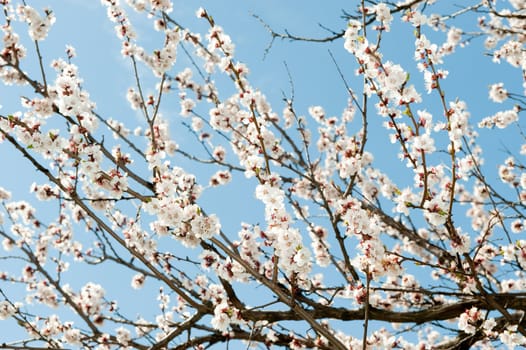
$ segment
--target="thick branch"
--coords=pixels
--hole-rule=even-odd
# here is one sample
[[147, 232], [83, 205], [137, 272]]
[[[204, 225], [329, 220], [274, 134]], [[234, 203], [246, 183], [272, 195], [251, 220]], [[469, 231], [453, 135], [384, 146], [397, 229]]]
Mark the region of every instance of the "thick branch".
[[[413, 323], [420, 324], [429, 322], [454, 319], [462, 314], [467, 309], [474, 307], [490, 311], [496, 310], [495, 305], [489, 305], [478, 299], [474, 298], [468, 300], [460, 301], [456, 303], [434, 306], [424, 310], [412, 311], [393, 311], [381, 309], [369, 306], [368, 317], [371, 320], [383, 321], [397, 323]], [[353, 310], [317, 305], [313, 310], [304, 310], [314, 319], [335, 319], [343, 321], [365, 320], [365, 309]], [[303, 318], [292, 310], [282, 311], [257, 311], [247, 310], [242, 313], [245, 319], [255, 321], [266, 320], [271, 323], [274, 322], [288, 320], [302, 320]], [[497, 303], [505, 305], [507, 309], [513, 309], [526, 311], [526, 298], [523, 296], [514, 296], [509, 294], [503, 295], [495, 294], [494, 298]]]

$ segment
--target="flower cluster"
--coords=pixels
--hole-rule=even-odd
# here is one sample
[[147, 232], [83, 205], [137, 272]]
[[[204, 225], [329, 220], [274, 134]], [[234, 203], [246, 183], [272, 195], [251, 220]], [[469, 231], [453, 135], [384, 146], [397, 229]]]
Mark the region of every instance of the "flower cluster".
[[104, 296], [105, 292], [102, 286], [91, 282], [81, 288], [80, 293], [74, 296], [76, 303], [87, 315], [94, 316], [100, 315], [102, 313], [105, 303]]
[[17, 312], [17, 308], [18, 308], [22, 305], [20, 304], [14, 305], [10, 302], [6, 301], [2, 301], [1, 303], [0, 301], [0, 320], [4, 320], [12, 316]]
[[36, 41], [41, 41], [46, 38], [51, 27], [55, 21], [55, 18], [52, 11], [49, 9], [44, 9], [45, 15], [43, 19], [35, 9], [29, 6], [25, 5], [17, 8], [20, 20], [28, 23], [29, 27], [28, 31], [31, 38]]
[[281, 269], [289, 276], [295, 275], [300, 281], [304, 280], [307, 281], [307, 275], [310, 271], [311, 267], [311, 253], [303, 243], [302, 237], [298, 229], [291, 227], [290, 216], [285, 209], [284, 200], [284, 193], [279, 187], [279, 179], [275, 178], [269, 178], [265, 183], [259, 184], [256, 188], [256, 197], [265, 204], [265, 216], [267, 223], [267, 228], [264, 233], [266, 238], [274, 248], [278, 261], [274, 261], [274, 264], [278, 263]]

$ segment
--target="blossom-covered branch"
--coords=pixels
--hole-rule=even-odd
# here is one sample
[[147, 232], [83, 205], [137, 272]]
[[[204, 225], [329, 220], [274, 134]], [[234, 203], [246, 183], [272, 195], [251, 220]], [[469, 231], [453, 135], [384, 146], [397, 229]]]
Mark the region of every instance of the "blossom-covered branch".
[[[68, 44], [62, 56], [50, 58], [45, 44], [59, 39], [52, 35], [58, 14], [29, 1], [3, 0], [0, 60], [1, 89], [20, 98], [4, 102], [0, 115], [0, 151], [16, 155], [16, 165], [5, 164], [5, 173], [16, 179], [18, 168], [32, 169], [34, 181], [9, 188], [0, 176], [0, 323], [0, 348], [17, 349], [192, 349], [221, 348], [223, 342], [246, 346], [331, 349], [458, 349], [526, 346], [526, 238], [526, 185], [525, 144], [519, 117], [526, 108], [525, 2], [468, 1], [461, 9], [430, 0], [390, 2], [362, 1], [344, 11], [341, 27], [317, 38], [277, 32], [257, 15], [272, 40], [303, 41], [331, 46], [331, 58], [345, 87], [346, 100], [333, 102], [342, 112], [335, 116], [334, 106], [302, 105], [295, 93], [275, 102], [256, 81], [257, 64], [250, 67], [236, 52], [235, 33], [228, 34], [212, 11], [196, 8], [194, 24], [169, 0], [101, 0], [101, 4], [115, 30], [114, 40], [128, 69], [130, 86], [113, 97], [118, 113], [92, 98], [74, 47]], [[456, 79], [455, 60], [467, 48], [479, 50], [480, 64], [507, 70], [500, 81], [489, 81], [484, 108], [471, 105], [455, 85], [470, 86]], [[507, 138], [506, 153], [497, 153], [488, 131]], [[407, 51], [407, 61], [392, 54], [393, 40]], [[294, 85], [287, 65], [286, 81]]]

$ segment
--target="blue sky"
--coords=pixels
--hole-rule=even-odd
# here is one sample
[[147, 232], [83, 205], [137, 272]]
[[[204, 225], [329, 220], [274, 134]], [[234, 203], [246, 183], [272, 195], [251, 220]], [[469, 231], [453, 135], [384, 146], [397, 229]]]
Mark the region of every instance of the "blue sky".
[[[289, 68], [294, 86], [297, 110], [306, 116], [309, 105], [322, 105], [329, 115], [339, 115], [347, 105], [347, 92], [328, 51], [332, 52], [348, 83], [356, 87], [360, 85], [361, 78], [354, 75], [354, 58], [346, 53], [341, 40], [332, 43], [320, 44], [276, 40], [265, 58], [264, 53], [270, 42], [270, 35], [253, 14], [258, 15], [277, 31], [288, 30], [292, 33], [304, 36], [323, 37], [328, 33], [319, 27], [319, 23], [338, 32], [345, 27], [345, 21], [340, 17], [342, 8], [352, 12], [348, 1], [333, 1], [320, 4], [313, 1], [176, 1], [173, 16], [196, 31], [206, 31], [206, 23], [195, 18], [194, 11], [202, 5], [236, 42], [237, 59], [247, 63], [251, 71], [250, 82], [268, 97], [275, 111], [280, 112], [284, 105], [282, 101], [283, 93], [290, 97], [290, 84], [285, 65]], [[129, 61], [120, 57], [119, 41], [114, 36], [113, 24], [107, 20], [104, 9], [98, 1], [84, 0], [64, 1], [28, 1], [36, 7], [48, 5], [54, 10], [57, 20], [47, 40], [40, 45], [46, 62], [63, 55], [65, 44], [71, 44], [76, 48], [78, 57], [74, 59], [84, 80], [84, 85], [97, 105], [97, 113], [134, 124], [141, 117], [129, 108], [126, 98], [126, 91], [134, 82]], [[488, 85], [505, 79], [509, 90], [521, 92], [520, 74], [505, 63], [495, 66], [489, 57], [480, 58], [482, 39], [476, 39], [458, 53], [446, 58], [445, 67], [451, 72], [444, 85], [448, 100], [461, 99], [467, 102], [474, 124], [499, 108], [487, 100]], [[239, 228], [238, 221], [262, 222], [261, 204], [256, 203], [252, 192], [230, 184], [225, 188], [206, 194], [203, 198], [221, 218], [224, 226], [231, 229], [234, 235]], [[411, 35], [413, 28], [408, 24], [394, 23], [392, 33], [385, 35], [383, 52], [385, 56], [412, 72], [412, 80], [422, 93], [425, 102], [419, 108], [440, 113], [437, 96], [429, 98], [422, 89], [422, 77], [416, 73], [412, 50], [413, 42]], [[28, 188], [32, 181], [43, 181], [6, 143], [0, 146], [0, 157], [6, 166], [0, 175], [0, 185], [14, 192], [14, 197], [29, 200]], [[400, 175], [405, 168], [396, 157], [398, 146], [391, 146], [383, 129], [375, 128], [371, 135], [370, 151], [377, 156], [376, 161], [393, 169], [393, 180], [409, 184], [413, 179]], [[519, 143], [516, 138], [511, 141], [506, 131], [494, 130], [480, 130], [481, 139], [489, 138], [485, 150], [486, 165], [496, 179], [496, 162], [505, 158], [504, 146], [516, 151]], [[23, 94], [31, 94], [30, 90], [23, 91], [0, 85], [0, 112], [7, 114], [17, 109], [18, 98]], [[148, 35], [152, 27], [130, 11], [139, 36], [139, 41], [147, 47], [159, 47], [160, 41]], [[178, 141], [186, 147], [196, 147], [186, 131], [174, 122], [173, 132]], [[78, 283], [93, 278], [115, 282], [114, 276], [103, 276], [89, 270], [80, 271]], [[178, 100], [163, 105], [162, 112], [167, 118], [178, 118]], [[30, 73], [37, 72], [33, 48], [28, 44], [29, 57], [23, 67]], [[137, 305], [135, 294], [127, 294], [131, 306], [122, 306], [148, 312], [148, 304]], [[130, 275], [110, 286], [117, 294], [123, 285], [128, 289]], [[195, 165], [196, 175], [206, 181], [202, 168]], [[431, 34], [440, 43], [445, 40], [445, 33]], [[11, 269], [0, 261], [0, 270]], [[184, 64], [185, 58], [180, 50], [180, 63]], [[472, 17], [460, 23], [470, 23], [476, 18]], [[241, 174], [235, 177], [246, 184]], [[383, 121], [379, 119], [374, 122], [378, 127]], [[53, 209], [47, 208], [44, 213], [51, 214]], [[144, 76], [145, 82], [152, 82], [151, 78]], [[52, 70], [47, 66], [47, 72], [51, 76]], [[181, 159], [181, 164], [190, 165]]]

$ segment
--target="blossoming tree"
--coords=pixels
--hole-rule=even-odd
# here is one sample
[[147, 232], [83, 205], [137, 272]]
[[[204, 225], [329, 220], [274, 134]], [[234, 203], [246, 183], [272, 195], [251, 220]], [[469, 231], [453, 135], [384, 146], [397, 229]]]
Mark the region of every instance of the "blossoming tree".
[[[29, 1], [1, 0], [3, 42], [0, 54], [1, 91], [14, 91], [22, 103], [0, 109], [0, 150], [17, 154], [34, 172], [39, 180], [29, 186], [34, 202], [18, 199], [15, 189], [0, 187], [2, 248], [0, 259], [0, 348], [176, 349], [224, 348], [226, 341], [236, 348], [401, 349], [465, 349], [475, 346], [486, 349], [526, 345], [526, 250], [525, 227], [526, 175], [522, 161], [526, 148], [518, 120], [526, 105], [523, 87], [526, 82], [526, 1], [462, 1], [462, 7], [447, 12], [432, 0], [408, 0], [395, 2], [355, 1], [343, 12], [348, 26], [325, 37], [309, 38], [275, 30], [260, 19], [271, 40], [334, 42], [347, 54], [347, 62], [333, 61], [348, 94], [341, 115], [330, 117], [322, 106], [297, 107], [293, 92], [272, 104], [251, 80], [249, 69], [236, 54], [233, 40], [204, 8], [195, 13], [208, 28], [203, 34], [182, 25], [172, 9], [178, 4], [165, 0], [102, 0], [135, 82], [125, 93], [129, 104], [120, 109], [129, 115], [133, 109], [141, 118], [106, 117], [85, 88], [72, 45], [59, 58], [44, 60], [43, 44], [55, 21], [53, 9], [42, 9]], [[472, 116], [462, 96], [449, 94], [444, 87], [455, 76], [448, 76], [448, 60], [469, 44], [482, 48], [475, 60], [495, 61], [494, 69], [513, 68], [501, 81], [489, 82], [489, 103], [501, 108], [494, 114]], [[478, 136], [486, 128], [505, 129], [507, 138], [519, 146], [486, 167], [483, 146], [492, 144]], [[249, 193], [257, 204], [237, 203], [224, 197], [223, 218], [208, 204], [206, 194], [225, 188]], [[411, 43], [412, 62], [395, 62], [383, 57], [396, 29], [396, 40]], [[152, 50], [143, 44], [146, 30], [137, 35], [134, 21], [151, 22], [149, 36], [161, 39], [162, 45]], [[388, 146], [379, 154], [371, 135], [385, 135]], [[190, 136], [180, 140], [170, 135], [183, 126]], [[386, 155], [398, 165], [389, 167], [381, 158]], [[175, 100], [181, 110], [163, 108]]]

